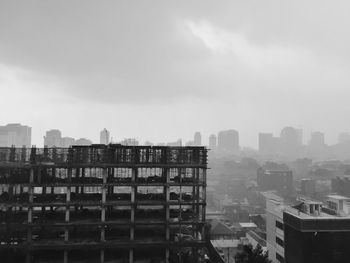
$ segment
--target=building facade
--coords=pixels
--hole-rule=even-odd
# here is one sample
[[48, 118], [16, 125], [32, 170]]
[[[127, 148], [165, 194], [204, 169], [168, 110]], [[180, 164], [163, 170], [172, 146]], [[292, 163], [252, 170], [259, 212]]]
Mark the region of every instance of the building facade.
[[282, 199], [279, 199], [270, 195], [267, 199], [267, 245], [269, 253], [269, 257], [273, 263], [277, 262], [298, 263], [344, 263], [349, 262], [350, 254], [348, 247], [350, 240], [350, 231], [349, 198], [337, 195], [329, 195], [326, 203], [324, 205], [322, 202], [303, 197], [298, 198], [298, 204], [292, 205], [284, 204]]
[[196, 262], [205, 244], [205, 226], [207, 150], [203, 147], [166, 147], [126, 146], [109, 144], [107, 145], [74, 146], [70, 148], [17, 149], [13, 148], [0, 148], [0, 262], [168, 262]]
[[260, 167], [257, 171], [257, 180], [258, 186], [261, 191], [267, 191], [272, 190], [276, 191], [281, 195], [284, 197], [291, 197], [294, 195], [293, 176], [293, 172], [289, 170], [268, 170], [261, 168]]
[[238, 131], [231, 129], [232, 130], [220, 131], [218, 134], [218, 150], [222, 152], [235, 152], [239, 151], [240, 148], [239, 143], [239, 135]]
[[217, 136], [214, 134], [213, 134], [209, 136], [209, 149], [214, 150], [216, 149], [217, 145]]
[[193, 139], [194, 145], [195, 146], [201, 146], [202, 144], [202, 137], [200, 132], [196, 132], [194, 135], [194, 141]]
[[104, 144], [106, 145], [110, 143], [110, 133], [105, 127], [100, 133], [100, 144]]
[[56, 129], [52, 129], [52, 130], [47, 131], [45, 136], [44, 137], [44, 146], [47, 147], [62, 147], [62, 134], [60, 130]]

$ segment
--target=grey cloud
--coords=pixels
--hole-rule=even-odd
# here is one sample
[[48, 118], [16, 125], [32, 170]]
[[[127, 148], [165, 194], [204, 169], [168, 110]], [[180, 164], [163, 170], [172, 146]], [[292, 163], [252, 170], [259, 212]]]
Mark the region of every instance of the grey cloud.
[[[272, 45], [306, 50], [322, 63], [329, 63], [330, 67], [348, 67], [350, 37], [346, 32], [349, 22], [345, 7], [350, 5], [345, 2], [328, 4], [324, 1], [297, 1], [283, 2], [275, 0], [269, 1], [175, 1], [85, 1], [1, 1], [0, 6], [0, 62], [23, 67], [45, 74], [54, 75], [69, 85], [61, 87], [68, 94], [96, 101], [127, 103], [174, 99], [190, 97], [220, 98], [235, 101], [238, 95], [248, 96], [258, 88], [273, 92], [281, 85], [294, 89], [290, 82], [296, 76], [302, 76], [295, 85], [304, 85], [305, 81], [311, 81], [313, 86], [321, 83], [320, 78], [312, 79], [301, 72], [309, 68], [302, 65], [298, 68], [287, 69], [283, 72], [275, 68], [267, 68], [255, 71], [237, 61], [234, 56], [228, 56], [232, 61], [228, 63], [224, 59], [216, 60], [202, 42], [188, 32], [182, 21], [189, 19], [196, 22], [207, 21], [220, 28], [241, 34], [253, 45], [264, 47]], [[283, 75], [283, 80], [273, 78], [275, 70]], [[266, 80], [265, 75], [272, 77]]]

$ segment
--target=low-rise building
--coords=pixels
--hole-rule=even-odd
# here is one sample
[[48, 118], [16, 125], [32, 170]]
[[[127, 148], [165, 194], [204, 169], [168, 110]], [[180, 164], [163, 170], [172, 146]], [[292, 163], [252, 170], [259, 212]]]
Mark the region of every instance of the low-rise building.
[[350, 219], [349, 198], [338, 195], [329, 195], [325, 204], [319, 201], [304, 197], [299, 197], [296, 204], [286, 204], [283, 199], [272, 193], [266, 193], [267, 207], [267, 246], [269, 253], [269, 257], [273, 263], [277, 262], [300, 263], [322, 263], [337, 262], [342, 263], [349, 262], [350, 254], [348, 247], [350, 240]]

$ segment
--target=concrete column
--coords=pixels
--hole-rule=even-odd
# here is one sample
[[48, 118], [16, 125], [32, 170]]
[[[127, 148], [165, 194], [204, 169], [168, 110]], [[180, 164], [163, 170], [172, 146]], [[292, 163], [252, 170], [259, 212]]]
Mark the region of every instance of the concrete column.
[[[130, 240], [132, 241], [134, 240], [135, 224], [134, 226], [135, 218], [135, 211], [137, 208], [136, 202], [137, 186], [133, 185], [131, 188], [131, 223], [132, 223], [130, 227]], [[137, 168], [132, 168], [132, 182], [135, 184], [137, 176], [138, 171]], [[133, 251], [132, 249], [128, 252], [130, 252], [130, 255], [129, 260], [132, 260], [129, 262], [133, 262]]]
[[169, 263], [169, 254], [170, 256], [169, 248], [166, 248], [165, 255], [165, 263]]
[[66, 227], [65, 230], [64, 241], [67, 242], [69, 241], [69, 231]]
[[129, 263], [133, 263], [134, 262], [133, 255], [134, 257], [133, 249], [129, 249]]
[[101, 211], [101, 222], [105, 222], [105, 216], [106, 218], [105, 212], [105, 208], [104, 205]]
[[134, 225], [133, 223], [130, 227], [130, 240], [133, 241], [134, 239]]
[[65, 222], [69, 222], [70, 220], [70, 206], [67, 204], [70, 202], [71, 196], [71, 188], [69, 185], [66, 189], [66, 200], [65, 215]]
[[[31, 205], [32, 205], [33, 201], [33, 194], [34, 190], [33, 186], [34, 180], [34, 168], [31, 168], [30, 171], [30, 182], [28, 190], [29, 194], [29, 201], [30, 205], [28, 209], [28, 223], [32, 223], [32, 215], [33, 209]], [[31, 240], [31, 236], [30, 234], [30, 238]], [[29, 235], [28, 238], [29, 240]]]
[[68, 204], [71, 200], [71, 188], [69, 185], [66, 190], [66, 201]]
[[68, 251], [66, 250], [64, 250], [64, 263], [68, 263]]
[[106, 197], [107, 187], [108, 186], [104, 185], [102, 187], [102, 203], [105, 203], [106, 201]]
[[170, 208], [169, 204], [170, 198], [170, 188], [168, 184], [166, 184], [166, 186], [164, 187], [166, 202], [165, 209], [165, 213], [166, 231], [166, 240], [168, 241], [170, 238], [170, 227], [169, 223], [170, 217]]
[[101, 241], [103, 241], [104, 243], [105, 239], [105, 229], [103, 225], [101, 228]]
[[132, 182], [135, 183], [136, 181], [138, 171], [137, 168], [132, 168]]
[[105, 253], [103, 252], [105, 252], [102, 248], [100, 251], [100, 263], [104, 263], [105, 259]]
[[108, 172], [108, 168], [103, 168], [103, 184], [106, 184], [107, 182]]

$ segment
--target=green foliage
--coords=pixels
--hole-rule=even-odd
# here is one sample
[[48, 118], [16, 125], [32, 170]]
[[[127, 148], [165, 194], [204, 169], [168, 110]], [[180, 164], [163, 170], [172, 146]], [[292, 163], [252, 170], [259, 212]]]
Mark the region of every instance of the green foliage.
[[237, 253], [235, 257], [235, 262], [238, 263], [271, 263], [272, 261], [268, 259], [268, 253], [263, 251], [261, 246], [259, 244], [253, 249], [252, 245], [244, 245], [243, 247], [243, 251]]

